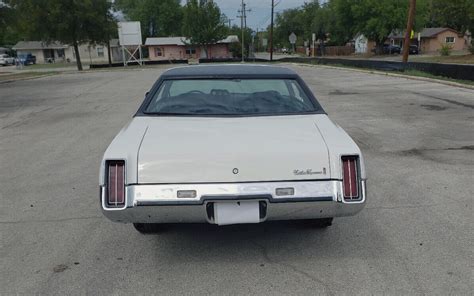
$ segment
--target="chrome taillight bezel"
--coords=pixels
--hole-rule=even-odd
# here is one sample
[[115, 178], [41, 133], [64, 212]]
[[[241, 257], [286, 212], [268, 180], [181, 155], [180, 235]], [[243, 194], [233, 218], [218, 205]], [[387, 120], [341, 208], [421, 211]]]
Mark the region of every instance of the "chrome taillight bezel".
[[[126, 207], [127, 200], [126, 183], [126, 161], [122, 159], [112, 159], [105, 161], [105, 167], [104, 184], [102, 192], [103, 192], [103, 200], [102, 202], [104, 207], [111, 209], [122, 209]], [[118, 165], [122, 167], [122, 174], [116, 178], [116, 182], [115, 185], [119, 187], [115, 187], [115, 194], [120, 188], [122, 194], [120, 200], [111, 201], [110, 195], [111, 193], [110, 187], [113, 184], [110, 184], [111, 170], [111, 165]], [[117, 200], [117, 193], [115, 196]]]
[[[341, 163], [341, 170], [342, 190], [341, 194], [344, 202], [354, 202], [361, 201], [363, 197], [361, 178], [360, 159], [359, 155], [342, 155], [340, 159]], [[358, 187], [356, 189], [357, 195], [346, 195], [345, 174], [345, 161], [354, 161], [355, 169], [354, 168], [355, 176], [355, 180], [354, 185]]]

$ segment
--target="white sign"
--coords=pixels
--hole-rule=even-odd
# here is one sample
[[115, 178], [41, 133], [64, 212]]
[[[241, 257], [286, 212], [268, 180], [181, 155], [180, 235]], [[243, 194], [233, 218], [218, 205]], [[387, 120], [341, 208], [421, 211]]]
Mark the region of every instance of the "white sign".
[[142, 45], [142, 41], [141, 30], [140, 22], [118, 22], [118, 29], [119, 41], [121, 46], [135, 46]]
[[316, 34], [314, 33], [312, 33], [312, 38], [313, 44], [316, 40]]
[[297, 36], [293, 33], [292, 32], [289, 36], [289, 40], [291, 44], [295, 44], [297, 39]]
[[268, 43], [268, 39], [267, 38], [263, 38], [262, 41], [262, 46], [265, 47], [266, 47]]

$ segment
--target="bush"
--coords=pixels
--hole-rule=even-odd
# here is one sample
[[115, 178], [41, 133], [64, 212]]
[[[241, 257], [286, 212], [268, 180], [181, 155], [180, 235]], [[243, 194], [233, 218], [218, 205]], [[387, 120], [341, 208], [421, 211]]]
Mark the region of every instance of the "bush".
[[448, 56], [450, 55], [452, 50], [452, 46], [448, 44], [443, 44], [441, 47], [440, 52], [441, 56]]

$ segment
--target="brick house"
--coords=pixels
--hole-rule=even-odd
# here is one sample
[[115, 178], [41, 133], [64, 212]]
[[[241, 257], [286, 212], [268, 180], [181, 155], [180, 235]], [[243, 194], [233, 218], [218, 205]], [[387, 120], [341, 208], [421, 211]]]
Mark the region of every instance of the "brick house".
[[[189, 45], [189, 41], [184, 37], [152, 37], [146, 39], [145, 46], [148, 48], [150, 60], [180, 60], [193, 59], [206, 58], [205, 50], [197, 46]], [[218, 42], [207, 47], [207, 58], [214, 59], [219, 59], [232, 58], [232, 54], [229, 49], [230, 43], [239, 42], [237, 35], [231, 35], [226, 38]]]
[[[447, 44], [451, 45], [453, 51], [459, 51], [464, 50], [468, 48], [468, 43], [466, 38], [458, 33], [456, 30], [448, 28], [424, 28], [420, 33], [420, 41], [419, 48], [422, 53], [436, 53], [441, 49], [442, 45]], [[394, 43], [402, 46], [405, 37], [404, 34], [392, 34], [389, 36], [389, 40], [393, 40]], [[411, 44], [418, 45], [418, 33], [415, 33], [413, 39], [411, 39]]]

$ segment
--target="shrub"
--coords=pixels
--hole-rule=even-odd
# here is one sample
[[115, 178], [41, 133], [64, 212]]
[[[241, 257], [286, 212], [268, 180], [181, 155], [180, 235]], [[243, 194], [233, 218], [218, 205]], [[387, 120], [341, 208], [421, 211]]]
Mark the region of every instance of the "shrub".
[[447, 45], [446, 43], [442, 45], [440, 51], [439, 49], [441, 56], [448, 56], [450, 55], [452, 50], [452, 46], [448, 44]]

